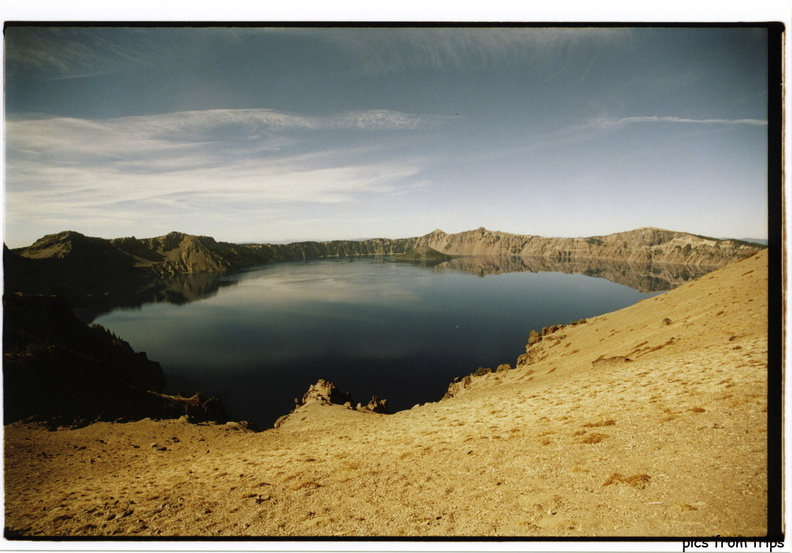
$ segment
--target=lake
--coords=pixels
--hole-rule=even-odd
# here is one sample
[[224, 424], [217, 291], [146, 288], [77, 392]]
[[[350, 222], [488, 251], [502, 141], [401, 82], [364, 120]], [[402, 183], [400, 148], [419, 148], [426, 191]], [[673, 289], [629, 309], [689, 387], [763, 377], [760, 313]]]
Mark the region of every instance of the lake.
[[372, 258], [280, 262], [216, 278], [217, 282], [188, 301], [145, 303], [137, 307], [116, 308], [94, 319], [161, 364], [168, 379], [167, 392], [191, 394], [196, 391], [221, 398], [233, 420], [249, 420], [263, 430], [294, 407], [293, 398], [299, 397], [320, 377], [351, 393], [355, 401], [366, 403], [373, 394], [388, 400], [392, 411], [440, 399], [454, 377], [467, 375], [481, 366], [496, 368], [501, 363], [513, 364], [524, 350], [529, 331], [559, 323], [563, 324], [626, 307], [657, 292], [644, 292], [601, 278], [557, 272], [508, 272], [488, 274], [467, 270], [420, 266]]

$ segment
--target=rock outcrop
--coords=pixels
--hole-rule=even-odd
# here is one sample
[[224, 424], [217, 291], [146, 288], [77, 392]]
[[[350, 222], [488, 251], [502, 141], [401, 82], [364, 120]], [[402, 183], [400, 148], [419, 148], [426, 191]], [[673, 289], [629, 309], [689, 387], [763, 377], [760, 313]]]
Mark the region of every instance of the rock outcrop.
[[312, 403], [318, 403], [324, 405], [336, 404], [341, 405], [348, 403], [352, 404], [352, 399], [351, 395], [338, 389], [334, 384], [323, 379], [319, 379], [316, 383], [310, 386], [308, 390], [301, 399], [295, 398], [295, 403], [297, 407]]
[[302, 398], [294, 398], [295, 409], [290, 413], [279, 418], [275, 423], [276, 428], [280, 426], [290, 417], [306, 406], [315, 405], [321, 405], [325, 406], [336, 405], [340, 405], [350, 409], [366, 413], [375, 413], [386, 414], [389, 412], [386, 399], [381, 399], [374, 395], [367, 404], [359, 403], [355, 404], [351, 395], [338, 389], [335, 384], [320, 378], [316, 383], [310, 386]]
[[[534, 346], [546, 339], [550, 341], [559, 341], [566, 337], [561, 331], [568, 327], [573, 327], [587, 323], [586, 318], [573, 322], [568, 325], [558, 324], [542, 328], [541, 331], [531, 330], [528, 337], [526, 348], [526, 352], [519, 356], [514, 367], [508, 364], [500, 364], [494, 372], [492, 368], [480, 367], [473, 373], [460, 377], [456, 377], [450, 384], [442, 399], [448, 399], [456, 397], [463, 391], [469, 388], [474, 382], [476, 378], [493, 373], [499, 373], [522, 368], [544, 359]], [[598, 358], [597, 362], [603, 360]]]

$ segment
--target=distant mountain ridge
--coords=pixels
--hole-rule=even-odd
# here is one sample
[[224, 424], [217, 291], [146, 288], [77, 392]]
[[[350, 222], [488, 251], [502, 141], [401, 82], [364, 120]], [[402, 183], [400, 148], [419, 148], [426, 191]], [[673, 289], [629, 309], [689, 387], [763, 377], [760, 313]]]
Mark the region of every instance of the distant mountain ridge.
[[58, 293], [73, 297], [94, 289], [97, 294], [110, 282], [147, 275], [169, 275], [227, 271], [278, 261], [376, 255], [403, 255], [418, 251], [425, 257], [434, 251], [447, 256], [492, 256], [541, 258], [551, 261], [611, 260], [647, 264], [675, 264], [716, 268], [759, 251], [766, 246], [731, 239], [723, 240], [650, 227], [608, 235], [579, 238], [549, 238], [531, 235], [519, 235], [482, 228], [451, 234], [438, 229], [424, 236], [400, 239], [339, 240], [320, 242], [297, 242], [289, 244], [236, 244], [218, 241], [211, 237], [172, 232], [163, 236], [141, 239], [133, 237], [110, 239], [89, 237], [72, 230], [45, 236], [28, 247], [4, 250], [6, 291]]
[[731, 239], [722, 240], [680, 232], [648, 227], [608, 235], [579, 238], [550, 238], [528, 235], [519, 235], [489, 230], [482, 228], [449, 235], [439, 229], [421, 238], [431, 247], [443, 253], [454, 255], [494, 255], [540, 257], [560, 261], [576, 261], [588, 259], [602, 259], [644, 263], [669, 263], [718, 267], [761, 250], [763, 246]]

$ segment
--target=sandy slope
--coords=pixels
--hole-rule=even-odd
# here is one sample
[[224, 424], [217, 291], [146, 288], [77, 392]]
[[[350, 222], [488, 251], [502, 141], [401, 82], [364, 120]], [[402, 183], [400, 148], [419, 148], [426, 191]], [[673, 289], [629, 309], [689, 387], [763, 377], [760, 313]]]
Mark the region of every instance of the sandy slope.
[[105, 535], [384, 536], [619, 536], [762, 535], [766, 524], [767, 254], [763, 252], [660, 296], [549, 335], [535, 346], [537, 363], [476, 378], [452, 398], [390, 415], [362, 413], [339, 406], [305, 405], [280, 427], [256, 434], [236, 425], [194, 425], [181, 421], [94, 424], [83, 429], [51, 431], [18, 423], [5, 428], [6, 527], [11, 536]]

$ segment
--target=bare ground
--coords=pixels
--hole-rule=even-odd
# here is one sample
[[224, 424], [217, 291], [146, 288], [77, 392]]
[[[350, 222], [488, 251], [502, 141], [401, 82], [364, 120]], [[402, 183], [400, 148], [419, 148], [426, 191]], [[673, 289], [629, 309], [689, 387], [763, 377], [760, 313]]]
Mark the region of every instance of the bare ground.
[[181, 420], [94, 424], [85, 428], [53, 430], [18, 423], [5, 427], [5, 496], [7, 537], [48, 536], [598, 536], [758, 536], [766, 533], [767, 505], [767, 255], [765, 251], [660, 296], [549, 334], [534, 347], [538, 361], [513, 370], [480, 376], [456, 390], [454, 397], [390, 415], [363, 413], [340, 406], [304, 405], [279, 428], [256, 433], [238, 425], [194, 425]]

